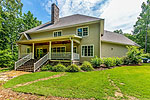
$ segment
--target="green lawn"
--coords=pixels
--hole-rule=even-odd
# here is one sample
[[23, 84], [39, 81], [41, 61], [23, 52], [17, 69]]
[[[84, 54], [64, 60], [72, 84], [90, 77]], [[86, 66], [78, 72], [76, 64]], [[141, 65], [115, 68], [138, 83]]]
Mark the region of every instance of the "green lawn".
[[13, 79], [9, 81], [5, 84], [3, 86], [6, 88], [11, 88], [16, 85], [19, 84], [21, 84], [32, 81], [39, 79], [48, 77], [59, 74], [59, 72], [37, 72], [35, 73], [34, 73], [22, 75]]
[[150, 100], [150, 64], [143, 64], [143, 66], [136, 66], [120, 67], [110, 70], [105, 71], [110, 75], [110, 77], [121, 90], [123, 94], [129, 95], [132, 96], [139, 98], [149, 98]]
[[[109, 78], [113, 81], [114, 81], [115, 85], [120, 88], [121, 92], [125, 96], [121, 98], [127, 98], [127, 95], [135, 97], [141, 99], [150, 99], [150, 64], [143, 64], [143, 66], [133, 66], [119, 67], [112, 69], [101, 71], [86, 72], [70, 73], [66, 73], [65, 76], [60, 77], [34, 83], [24, 86], [12, 89], [15, 91], [30, 93], [37, 94], [48, 96], [68, 97], [69, 98], [85, 98], [106, 99], [106, 97], [115, 97], [115, 90], [116, 92], [115, 86], [114, 86], [110, 83]], [[27, 79], [26, 75], [20, 76], [9, 81], [3, 86], [6, 87], [11, 87], [16, 85], [17, 84], [22, 83], [26, 83], [24, 82], [35, 80], [34, 75], [30, 74], [29, 74]], [[36, 72], [36, 77], [46, 73], [51, 75], [57, 73], [47, 72]], [[34, 77], [30, 77], [30, 75], [32, 76]]]

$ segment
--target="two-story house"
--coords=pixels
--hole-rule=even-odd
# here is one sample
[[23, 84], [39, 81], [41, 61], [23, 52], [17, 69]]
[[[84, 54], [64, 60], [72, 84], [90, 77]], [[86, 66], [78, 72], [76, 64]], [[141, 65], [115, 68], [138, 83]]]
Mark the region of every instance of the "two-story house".
[[20, 38], [17, 42], [19, 51], [18, 50], [19, 60], [15, 64], [15, 68], [16, 70], [20, 70], [29, 71], [28, 69], [30, 69], [30, 71], [35, 71], [41, 67], [44, 63], [48, 61], [55, 62], [64, 62], [77, 63], [81, 63], [84, 61], [90, 61], [94, 56], [103, 57], [121, 57], [125, 55], [127, 51], [127, 50], [126, 46], [130, 45], [134, 45], [138, 46], [138, 45], [123, 35], [107, 31], [104, 30], [104, 19], [88, 16], [77, 14], [60, 18], [59, 17], [59, 8], [54, 4], [52, 4], [52, 8], [51, 21], [34, 28], [33, 28], [22, 33], [20, 33]]

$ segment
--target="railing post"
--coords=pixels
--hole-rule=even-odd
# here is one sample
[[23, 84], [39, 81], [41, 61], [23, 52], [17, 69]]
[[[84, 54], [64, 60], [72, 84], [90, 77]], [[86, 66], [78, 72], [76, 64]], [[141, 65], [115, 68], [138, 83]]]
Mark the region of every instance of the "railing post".
[[34, 73], [35, 71], [35, 62], [34, 64]]
[[15, 63], [15, 71], [16, 69], [16, 61]]
[[34, 42], [32, 45], [32, 59], [34, 59]]
[[51, 59], [51, 41], [49, 41], [49, 59]]
[[71, 61], [72, 63], [74, 59], [73, 54], [73, 39], [71, 39]]

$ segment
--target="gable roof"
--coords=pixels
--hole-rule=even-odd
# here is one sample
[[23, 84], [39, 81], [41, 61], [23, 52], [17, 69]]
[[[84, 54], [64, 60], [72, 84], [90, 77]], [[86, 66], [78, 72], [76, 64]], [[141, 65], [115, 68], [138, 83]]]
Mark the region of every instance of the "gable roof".
[[107, 31], [105, 29], [104, 34], [102, 37], [102, 41], [105, 42], [115, 43], [119, 44], [130, 45], [136, 46], [140, 47], [141, 46], [131, 40], [125, 36], [124, 35], [113, 32]]
[[41, 25], [26, 31], [25, 32], [25, 33], [29, 33], [43, 31], [54, 29], [63, 27], [68, 26], [70, 26], [84, 23], [98, 21], [101, 19], [99, 18], [93, 17], [79, 14], [75, 14], [75, 15], [68, 16], [60, 18], [59, 17], [59, 21], [53, 24], [51, 22], [47, 22], [47, 23]]

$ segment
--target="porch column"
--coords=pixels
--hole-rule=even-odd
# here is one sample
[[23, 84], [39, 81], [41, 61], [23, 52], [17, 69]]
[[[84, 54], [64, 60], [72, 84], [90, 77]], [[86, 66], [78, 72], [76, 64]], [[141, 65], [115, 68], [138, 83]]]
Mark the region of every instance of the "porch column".
[[32, 45], [32, 59], [34, 59], [34, 42]]
[[51, 59], [51, 41], [49, 41], [49, 59]]
[[22, 58], [21, 57], [21, 44], [18, 44], [18, 59]]
[[75, 60], [74, 59], [73, 54], [73, 39], [71, 39], [71, 61]]

